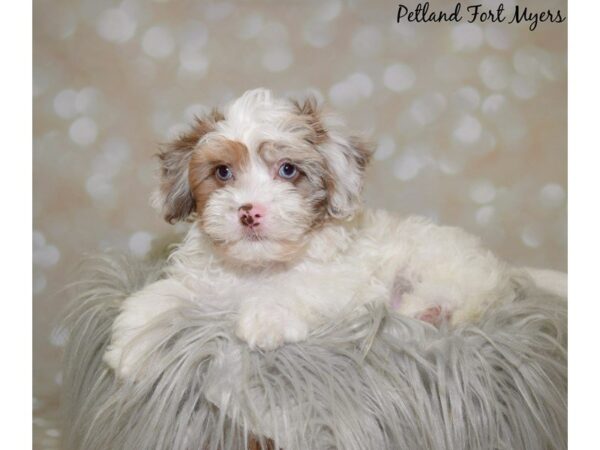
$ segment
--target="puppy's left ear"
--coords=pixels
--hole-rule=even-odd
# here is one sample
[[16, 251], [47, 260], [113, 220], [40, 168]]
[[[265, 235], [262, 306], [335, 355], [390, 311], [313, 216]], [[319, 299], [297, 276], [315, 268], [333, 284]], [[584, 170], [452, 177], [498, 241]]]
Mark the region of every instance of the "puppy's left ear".
[[370, 161], [373, 152], [373, 148], [368, 141], [349, 132], [341, 119], [333, 115], [323, 114], [317, 100], [313, 97], [309, 97], [303, 102], [294, 102], [298, 115], [304, 119], [304, 123], [308, 125], [310, 130], [305, 139], [319, 151], [325, 160], [327, 172], [325, 179], [328, 195], [328, 203], [327, 208], [330, 216], [340, 219], [349, 219], [361, 208], [360, 196], [362, 191], [365, 170]]
[[361, 137], [349, 133], [342, 127], [335, 123], [329, 123], [325, 120], [324, 125], [327, 130], [327, 139], [319, 146], [326, 160], [329, 173], [326, 182], [328, 193], [328, 212], [332, 217], [340, 219], [350, 219], [361, 209], [361, 195], [364, 183], [365, 170], [369, 163], [373, 152], [371, 144]]

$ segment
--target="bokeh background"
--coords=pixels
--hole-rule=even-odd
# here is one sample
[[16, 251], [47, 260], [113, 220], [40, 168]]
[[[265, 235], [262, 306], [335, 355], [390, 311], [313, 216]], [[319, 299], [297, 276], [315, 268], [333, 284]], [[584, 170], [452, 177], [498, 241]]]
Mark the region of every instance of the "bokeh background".
[[[283, 95], [301, 96], [309, 90], [345, 116], [352, 128], [369, 132], [377, 148], [364, 196], [369, 206], [427, 215], [442, 223], [459, 225], [482, 237], [487, 246], [512, 263], [566, 270], [567, 24], [540, 24], [534, 32], [522, 24], [437, 24], [395, 23], [398, 1], [266, 1], [34, 0], [33, 93], [33, 256], [34, 448], [58, 448], [60, 437], [56, 408], [61, 381], [60, 354], [66, 336], [55, 326], [67, 299], [62, 289], [75, 278], [75, 268], [84, 255], [115, 247], [144, 257], [156, 239], [172, 229], [150, 208], [148, 200], [155, 183], [156, 147], [179, 133], [194, 115], [226, 102], [253, 87], [266, 86]], [[566, 0], [531, 0], [518, 3], [536, 11], [560, 9], [566, 15]], [[431, 1], [431, 9], [451, 10], [455, 2]], [[485, 7], [496, 8], [498, 0], [481, 1]], [[505, 0], [505, 9], [510, 12], [516, 0]]]

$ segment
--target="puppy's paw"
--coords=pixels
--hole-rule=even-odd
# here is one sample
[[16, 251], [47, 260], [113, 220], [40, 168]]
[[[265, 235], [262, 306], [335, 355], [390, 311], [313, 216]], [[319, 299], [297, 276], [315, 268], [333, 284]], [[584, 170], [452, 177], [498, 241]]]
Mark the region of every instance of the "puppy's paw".
[[404, 315], [418, 319], [436, 326], [440, 326], [442, 323], [451, 321], [453, 317], [454, 311], [446, 306], [442, 306], [441, 304], [432, 304], [432, 302], [416, 295], [408, 293], [404, 295], [398, 307], [392, 303], [392, 306], [396, 308], [398, 312]]
[[284, 308], [276, 307], [260, 307], [241, 312], [237, 325], [236, 334], [239, 338], [247, 342], [251, 349], [260, 348], [264, 350], [272, 350], [279, 347], [285, 343], [298, 342], [306, 339], [308, 332], [308, 326], [306, 322]]
[[418, 313], [416, 317], [420, 320], [431, 324], [435, 326], [439, 326], [444, 322], [448, 322], [452, 317], [451, 311], [445, 310], [441, 306], [437, 305], [436, 306], [430, 307]]

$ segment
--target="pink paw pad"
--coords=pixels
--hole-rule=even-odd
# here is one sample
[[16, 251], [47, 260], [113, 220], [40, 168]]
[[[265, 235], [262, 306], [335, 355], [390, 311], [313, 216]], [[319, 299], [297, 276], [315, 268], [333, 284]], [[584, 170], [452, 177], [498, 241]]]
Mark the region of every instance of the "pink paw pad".
[[417, 315], [418, 319], [436, 326], [440, 325], [441, 323], [450, 319], [451, 314], [448, 310], [443, 310], [441, 306], [437, 305], [438, 306], [431, 307], [423, 311]]

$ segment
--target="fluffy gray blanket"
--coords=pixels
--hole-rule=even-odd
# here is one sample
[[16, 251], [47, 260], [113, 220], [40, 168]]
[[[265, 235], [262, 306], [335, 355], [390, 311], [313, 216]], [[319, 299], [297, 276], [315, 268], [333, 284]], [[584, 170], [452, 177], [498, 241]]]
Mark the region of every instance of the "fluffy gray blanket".
[[441, 330], [382, 308], [319, 329], [305, 342], [286, 346], [269, 353], [253, 352], [233, 335], [234, 305], [184, 307], [154, 323], [152, 337], [156, 342], [156, 352], [148, 358], [144, 375], [135, 382], [117, 382], [102, 359], [121, 300], [160, 276], [160, 266], [115, 256], [97, 261], [84, 280], [66, 323], [70, 334], [66, 349], [64, 375], [65, 447], [73, 449], [98, 450], [137, 449], [248, 449], [250, 439], [258, 439], [262, 448], [307, 449], [565, 449], [567, 445], [567, 306], [564, 300], [522, 284], [521, 294], [515, 302], [489, 311], [478, 324]]

